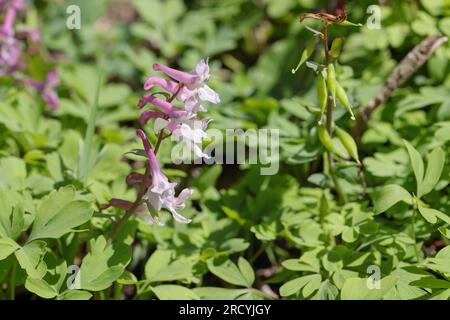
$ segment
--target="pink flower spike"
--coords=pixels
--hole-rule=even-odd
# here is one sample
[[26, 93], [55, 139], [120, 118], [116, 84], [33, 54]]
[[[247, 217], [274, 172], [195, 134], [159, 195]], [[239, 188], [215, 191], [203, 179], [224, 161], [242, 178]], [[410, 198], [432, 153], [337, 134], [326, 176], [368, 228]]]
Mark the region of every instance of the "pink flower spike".
[[5, 16], [4, 21], [2, 28], [2, 34], [9, 36], [13, 36], [14, 34], [14, 30], [13, 26], [16, 14], [16, 10], [17, 10], [14, 6], [10, 6]]
[[157, 71], [161, 71], [163, 72], [170, 77], [188, 86], [192, 85], [199, 81], [200, 79], [198, 75], [193, 74], [181, 71], [174, 69], [171, 68], [161, 64], [154, 64], [153, 66], [153, 70]]

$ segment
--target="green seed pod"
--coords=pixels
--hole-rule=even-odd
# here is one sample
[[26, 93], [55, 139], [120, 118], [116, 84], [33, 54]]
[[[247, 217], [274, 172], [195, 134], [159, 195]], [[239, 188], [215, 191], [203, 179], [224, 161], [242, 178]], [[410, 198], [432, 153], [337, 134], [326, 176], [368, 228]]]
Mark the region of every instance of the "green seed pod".
[[327, 68], [327, 79], [328, 89], [333, 100], [333, 104], [336, 105], [336, 95], [337, 83], [334, 65], [331, 63], [330, 63]]
[[331, 138], [325, 126], [321, 124], [320, 123], [317, 127], [317, 131], [319, 139], [324, 147], [330, 152], [335, 153], [335, 149]]
[[321, 72], [319, 72], [319, 73], [316, 80], [316, 86], [318, 102], [319, 102], [320, 114], [323, 115], [325, 111], [327, 104], [327, 99], [328, 99], [326, 82]]
[[335, 130], [337, 136], [351, 157], [359, 164], [360, 164], [358, 153], [357, 145], [355, 141], [351, 135], [344, 130], [340, 128], [336, 127]]
[[332, 45], [330, 51], [330, 55], [335, 59], [337, 59], [341, 53], [343, 41], [343, 38], [337, 38], [333, 40]]
[[298, 70], [306, 61], [306, 60], [310, 58], [314, 51], [316, 46], [316, 39], [315, 39], [309, 43], [302, 53], [302, 55], [298, 64], [295, 69], [293, 69], [291, 70], [292, 74], [295, 74]]
[[336, 94], [338, 98], [341, 103], [347, 110], [350, 113], [352, 121], [353, 120], [355, 120], [355, 117], [352, 110], [351, 105], [345, 91], [340, 85], [337, 81], [336, 84]]

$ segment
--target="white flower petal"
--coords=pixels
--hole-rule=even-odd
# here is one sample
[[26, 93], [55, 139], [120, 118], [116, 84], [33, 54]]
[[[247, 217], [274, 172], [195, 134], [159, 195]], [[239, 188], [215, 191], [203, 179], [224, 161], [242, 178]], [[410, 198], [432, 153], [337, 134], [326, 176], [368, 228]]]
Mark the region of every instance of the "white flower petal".
[[205, 84], [197, 90], [199, 98], [204, 101], [208, 101], [214, 104], [218, 104], [220, 102], [220, 98], [218, 94], [212, 89], [207, 85]]
[[197, 65], [196, 64], [195, 72], [200, 78], [202, 82], [203, 82], [207, 81], [210, 75], [209, 68], [207, 60], [203, 59], [199, 61]]
[[176, 221], [180, 223], [187, 224], [191, 222], [193, 220], [189, 219], [188, 219], [179, 214], [172, 208], [168, 208], [168, 209], [171, 213], [173, 217]]

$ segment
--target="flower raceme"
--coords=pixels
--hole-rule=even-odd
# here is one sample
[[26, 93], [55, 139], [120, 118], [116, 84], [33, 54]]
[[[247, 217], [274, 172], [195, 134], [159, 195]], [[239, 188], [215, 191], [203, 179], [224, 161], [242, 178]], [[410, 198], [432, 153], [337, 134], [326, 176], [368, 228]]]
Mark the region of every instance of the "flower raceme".
[[[177, 212], [185, 207], [185, 203], [192, 194], [192, 189], [184, 188], [176, 197], [176, 183], [171, 183], [167, 177], [162, 171], [155, 154], [162, 140], [171, 135], [183, 141], [196, 157], [205, 157], [209, 159], [209, 155], [203, 153], [199, 145], [206, 136], [206, 130], [209, 120], [200, 118], [198, 113], [208, 111], [202, 103], [209, 102], [216, 104], [220, 102], [219, 95], [207, 85], [210, 74], [207, 60], [203, 59], [197, 65], [194, 71], [189, 73], [181, 71], [159, 64], [153, 65], [153, 70], [161, 71], [171, 78], [170, 80], [155, 76], [149, 77], [143, 86], [146, 91], [159, 86], [168, 93], [165, 100], [155, 96], [155, 94], [145, 94], [140, 100], [137, 106], [140, 110], [149, 104], [157, 108], [143, 111], [140, 116], [139, 121], [143, 127], [152, 119], [159, 122], [158, 127], [155, 122], [154, 129], [159, 138], [154, 150], [151, 145], [144, 131], [139, 129], [135, 132], [142, 142], [148, 162], [146, 174], [132, 173], [128, 176], [126, 181], [128, 185], [137, 187], [138, 195], [134, 204], [126, 200], [112, 199], [102, 208], [107, 208], [111, 206], [125, 210], [136, 208], [133, 213], [145, 223], [163, 225], [158, 213], [163, 209], [170, 212], [175, 221], [186, 224], [191, 221]], [[183, 104], [183, 108], [179, 108], [173, 104], [174, 99]], [[171, 134], [163, 135], [163, 130], [167, 130]], [[147, 206], [147, 211], [142, 210], [143, 206]]]
[[0, 60], [1, 68], [0, 75], [5, 75], [10, 74], [19, 68], [23, 66], [23, 64], [20, 60], [21, 50], [19, 41], [16, 37], [16, 32], [14, 28], [14, 23], [17, 12], [24, 9], [24, 3], [20, 0], [4, 0], [0, 2], [0, 8], [2, 12], [6, 9], [6, 12], [4, 16], [2, 25], [0, 27]]
[[[220, 102], [219, 95], [207, 85], [210, 75], [208, 61], [203, 58], [196, 66], [194, 71], [189, 73], [177, 70], [161, 64], [153, 64], [153, 70], [162, 72], [174, 80], [169, 80], [154, 76], [149, 77], [144, 85], [145, 91], [157, 86], [166, 90], [172, 97], [165, 101], [151, 94], [144, 95], [138, 103], [138, 108], [143, 108], [148, 102], [159, 110], [148, 110], [143, 112], [140, 117], [140, 121], [143, 126], [151, 119], [166, 119], [165, 129], [178, 138], [183, 140], [189, 149], [193, 151], [196, 157], [210, 157], [201, 151], [199, 145], [206, 136], [205, 130], [209, 120], [198, 118], [198, 112], [207, 112], [202, 102], [206, 101], [216, 104]], [[159, 224], [158, 212], [163, 208], [169, 211], [175, 220], [181, 223], [189, 223], [190, 221], [179, 214], [176, 210], [184, 208], [185, 202], [192, 194], [192, 190], [188, 189], [182, 190], [177, 198], [175, 194], [175, 183], [170, 183], [167, 177], [162, 173], [154, 152], [143, 131], [138, 129], [137, 134], [142, 141], [148, 158], [152, 179], [152, 183], [146, 193], [144, 199], [151, 214], [147, 221]], [[184, 104], [184, 110], [179, 109], [171, 103], [176, 99]]]
[[26, 61], [22, 57], [22, 50], [24, 46], [24, 39], [29, 38], [34, 42], [40, 41], [40, 34], [38, 30], [26, 28], [22, 28], [17, 31], [14, 26], [18, 13], [25, 11], [26, 7], [24, 0], [0, 0], [0, 12], [4, 13], [2, 22], [0, 26], [0, 76], [10, 76], [14, 79], [28, 86], [37, 90], [41, 94], [43, 99], [52, 110], [56, 109], [59, 104], [58, 97], [54, 89], [59, 83], [58, 72], [53, 69], [48, 72], [44, 80], [41, 81], [30, 78], [24, 74], [28, 68]]

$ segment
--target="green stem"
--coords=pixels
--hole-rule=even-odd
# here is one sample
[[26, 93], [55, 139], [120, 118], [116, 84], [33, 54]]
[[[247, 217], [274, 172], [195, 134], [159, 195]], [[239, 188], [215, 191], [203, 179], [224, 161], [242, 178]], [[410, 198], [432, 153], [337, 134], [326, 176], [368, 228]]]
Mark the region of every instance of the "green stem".
[[123, 285], [120, 284], [116, 282], [114, 289], [114, 300], [120, 300], [122, 295], [122, 293]]
[[265, 243], [260, 246], [260, 247], [256, 252], [250, 259], [250, 263], [256, 262], [254, 261], [267, 249], [268, 243]]
[[93, 143], [94, 134], [99, 102], [100, 89], [102, 81], [102, 76], [100, 70], [98, 76], [98, 81], [94, 99], [91, 106], [88, 125], [86, 131], [83, 147], [83, 155], [81, 161], [81, 169], [80, 176], [82, 177], [84, 186], [86, 187], [90, 169], [91, 163], [91, 154]]
[[417, 212], [416, 204], [415, 206], [414, 204], [412, 218], [411, 217], [412, 230], [412, 236], [414, 240], [414, 249], [417, 261], [418, 262], [422, 261], [421, 260], [421, 259], [418, 247], [417, 246], [417, 240], [416, 235], [415, 224]]
[[[339, 203], [343, 204], [347, 202], [346, 195], [343, 191], [338, 178], [334, 164], [333, 153], [327, 152], [326, 158], [328, 163], [328, 167], [332, 178], [335, 189], [338, 195]], [[328, 96], [326, 110], [326, 127], [328, 132], [330, 136], [332, 136], [333, 128], [333, 113], [334, 102], [331, 96], [329, 94]], [[328, 66], [331, 60], [329, 53], [328, 46], [328, 23], [324, 21], [323, 38], [323, 43], [325, 54], [325, 65]]]
[[15, 300], [15, 285], [17, 266], [17, 262], [14, 258], [14, 262], [13, 262], [10, 274], [9, 293], [9, 299], [11, 300]]
[[99, 293], [99, 296], [100, 300], [107, 300], [106, 297], [105, 291], [104, 290], [102, 291], [97, 292]]

